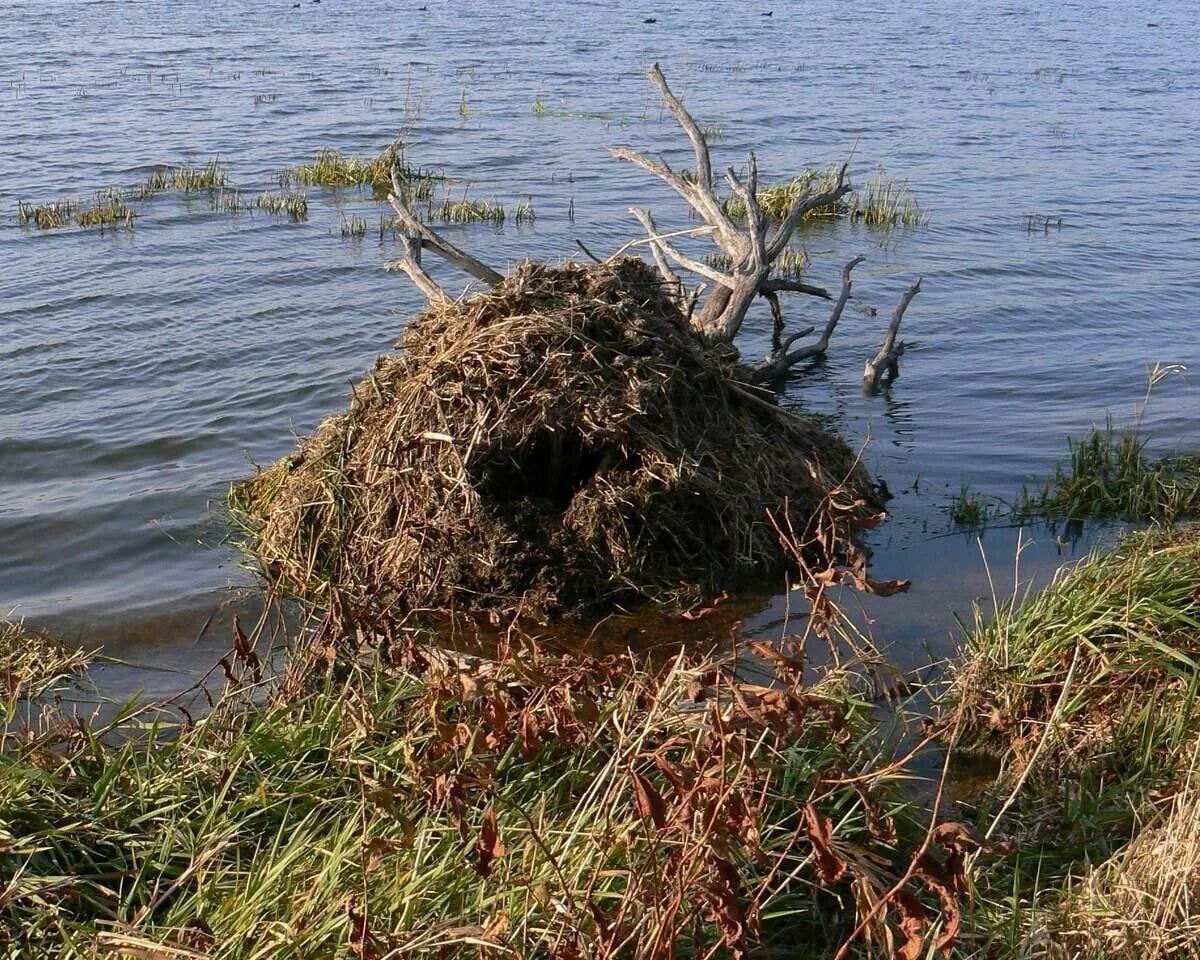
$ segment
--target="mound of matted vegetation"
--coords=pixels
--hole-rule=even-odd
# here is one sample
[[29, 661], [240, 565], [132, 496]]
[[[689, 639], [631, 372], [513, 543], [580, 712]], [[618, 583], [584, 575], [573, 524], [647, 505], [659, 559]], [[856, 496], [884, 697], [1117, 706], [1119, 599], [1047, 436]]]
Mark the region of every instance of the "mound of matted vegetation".
[[[785, 564], [776, 523], [803, 542], [823, 504], [852, 524], [875, 513], [876, 492], [849, 447], [810, 418], [782, 409], [733, 379], [729, 348], [702, 343], [653, 270], [636, 258], [596, 266], [523, 264], [494, 288], [464, 301], [440, 300], [410, 322], [398, 355], [384, 356], [354, 390], [348, 411], [325, 421], [297, 451], [231, 491], [231, 511], [247, 531], [247, 546], [273, 581], [306, 600], [356, 615], [400, 611], [573, 612], [625, 600], [692, 601]], [[839, 537], [819, 536], [823, 564], [839, 562]]]

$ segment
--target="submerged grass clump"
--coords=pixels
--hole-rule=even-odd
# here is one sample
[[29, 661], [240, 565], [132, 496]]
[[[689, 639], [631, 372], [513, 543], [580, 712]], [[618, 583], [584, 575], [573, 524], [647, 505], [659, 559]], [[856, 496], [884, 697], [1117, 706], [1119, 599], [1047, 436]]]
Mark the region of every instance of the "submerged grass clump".
[[953, 525], [969, 529], [978, 529], [986, 526], [988, 522], [1002, 515], [1002, 509], [997, 502], [971, 489], [968, 483], [963, 482], [959, 490], [950, 500], [947, 510]]
[[365, 236], [367, 227], [366, 221], [363, 217], [356, 215], [352, 215], [347, 218], [344, 214], [341, 223], [341, 237], [344, 239], [361, 239]]
[[23, 201], [18, 203], [18, 221], [23, 227], [32, 224], [42, 230], [64, 227], [71, 223], [82, 206], [80, 200], [68, 199], [38, 204]]
[[[50, 712], [31, 730], [0, 733], [0, 869], [4, 876], [0, 934], [9, 956], [434, 957], [462, 956], [595, 957], [745, 956], [748, 951], [827, 957], [895, 880], [915, 848], [915, 830], [870, 719], [871, 706], [849, 695], [844, 677], [831, 673], [808, 685], [756, 686], [739, 680], [719, 661], [682, 654], [657, 666], [629, 655], [605, 658], [528, 651], [484, 661], [445, 657], [408, 632], [386, 639], [377, 662], [345, 661], [322, 676], [293, 672], [270, 694], [258, 683], [229, 687], [208, 716], [195, 722], [162, 712], [149, 729], [133, 720], [100, 736], [99, 725]], [[237, 662], [250, 678], [261, 670], [253, 649], [243, 644]], [[902, 936], [881, 910], [871, 930], [878, 936]]]
[[133, 210], [116, 195], [109, 195], [102, 197], [98, 195], [95, 203], [76, 212], [75, 223], [82, 228], [99, 227], [102, 233], [105, 229], [114, 229], [120, 227], [131, 229], [136, 215]]
[[12, 704], [19, 700], [34, 699], [42, 696], [63, 682], [82, 673], [87, 666], [88, 656], [83, 650], [69, 647], [58, 640], [40, 632], [29, 630], [21, 623], [0, 619], [0, 701]]
[[464, 223], [487, 222], [499, 225], [505, 221], [507, 214], [504, 205], [493, 200], [475, 200], [464, 196], [460, 199], [456, 200], [448, 196], [443, 199], [440, 204], [431, 207], [431, 218], [444, 223]]
[[[794, 200], [804, 194], [832, 189], [837, 184], [838, 166], [832, 166], [820, 169], [806, 169], [788, 182], [768, 185], [760, 189], [757, 195], [760, 206], [765, 214], [772, 219], [781, 220], [786, 216]], [[850, 207], [844, 198], [822, 207], [816, 208], [805, 215], [804, 222], [843, 217], [850, 213]], [[735, 194], [725, 201], [725, 208], [729, 215], [736, 219], [744, 219], [746, 215], [745, 205]]]
[[929, 223], [928, 214], [920, 208], [906, 182], [898, 182], [880, 171], [863, 188], [852, 196], [849, 215], [852, 220], [860, 220], [869, 227], [876, 229], [892, 229], [896, 227], [917, 227]]
[[285, 189], [297, 184], [330, 187], [370, 186], [374, 189], [387, 190], [391, 188], [391, 175], [394, 167], [409, 201], [432, 201], [437, 188], [445, 181], [445, 177], [438, 173], [409, 166], [403, 162], [400, 144], [394, 144], [375, 157], [367, 159], [344, 154], [340, 150], [329, 148], [319, 150], [312, 163], [283, 170], [279, 175], [280, 186]]
[[[915, 227], [928, 223], [928, 215], [920, 207], [906, 183], [896, 181], [880, 170], [861, 188], [853, 191], [841, 199], [808, 212], [802, 222], [847, 218], [853, 221], [860, 221], [872, 229], [888, 230], [898, 227]], [[790, 181], [766, 186], [758, 192], [758, 201], [766, 215], [775, 220], [783, 220], [797, 197], [813, 192], [820, 192], [833, 188], [837, 181], [839, 167], [805, 170]], [[742, 220], [747, 214], [740, 198], [733, 196], [726, 200], [725, 207], [730, 216]]]
[[157, 169], [150, 174], [143, 183], [129, 189], [133, 200], [144, 200], [158, 193], [174, 190], [188, 193], [218, 190], [229, 186], [228, 166], [215, 158], [202, 166], [168, 166]]
[[[747, 396], [732, 382], [723, 358], [700, 343], [654, 271], [638, 259], [597, 266], [523, 264], [496, 288], [467, 300], [433, 306], [409, 323], [399, 355], [382, 357], [354, 391], [348, 412], [328, 419], [297, 451], [231, 491], [230, 504], [235, 520], [246, 530], [246, 546], [274, 582], [309, 601], [367, 618], [409, 610], [569, 612], [642, 597], [662, 601], [713, 595], [743, 579], [779, 568], [786, 558], [768, 514], [778, 512], [802, 540], [831, 496], [848, 517], [875, 511], [879, 497], [850, 448], [816, 421]], [[847, 539], [831, 535], [826, 544], [836, 553]]]
[[1053, 477], [1036, 493], [1023, 492], [1012, 511], [1018, 519], [1061, 518], [1071, 521], [1105, 518], [1135, 521], [1148, 520], [1171, 522], [1180, 517], [1200, 516], [1200, 455], [1182, 455], [1152, 459], [1146, 453], [1147, 439], [1131, 429], [1115, 431], [1110, 420], [1103, 429], [1093, 427], [1086, 439], [1069, 442], [1070, 454], [1066, 462], [1056, 467]]

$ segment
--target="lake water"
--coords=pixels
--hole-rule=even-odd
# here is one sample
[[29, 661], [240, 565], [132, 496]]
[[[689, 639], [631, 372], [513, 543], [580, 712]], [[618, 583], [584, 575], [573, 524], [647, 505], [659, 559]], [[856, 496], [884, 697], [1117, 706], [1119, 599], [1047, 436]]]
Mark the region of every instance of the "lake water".
[[[626, 208], [648, 204], [663, 225], [688, 225], [680, 206], [659, 184], [607, 156], [614, 143], [685, 159], [685, 143], [643, 76], [655, 59], [702, 123], [719, 128], [714, 150], [720, 170], [754, 148], [767, 180], [851, 157], [852, 178], [863, 182], [879, 167], [908, 182], [931, 222], [886, 238], [846, 223], [805, 232], [813, 281], [835, 286], [841, 262], [864, 253], [854, 293], [881, 316], [848, 311], [825, 364], [788, 382], [787, 400], [832, 414], [897, 496], [875, 546], [879, 574], [914, 578], [912, 592], [870, 607], [879, 639], [911, 652], [946, 649], [952, 615], [990, 588], [976, 538], [948, 532], [946, 502], [961, 482], [1002, 497], [1045, 476], [1074, 436], [1111, 413], [1121, 423], [1135, 416], [1154, 362], [1200, 366], [1200, 177], [1200, 85], [1194, 65], [1200, 18], [1193, 3], [762, 3], [487, 4], [475, 2], [51, 3], [5, 3], [0, 40], [0, 612], [55, 626], [158, 669], [113, 675], [115, 686], [178, 687], [178, 674], [209, 665], [229, 635], [203, 626], [246, 575], [226, 546], [218, 507], [230, 482], [280, 455], [344, 402], [349, 386], [396, 338], [420, 299], [404, 278], [380, 269], [396, 252], [393, 240], [341, 238], [342, 217], [362, 215], [373, 225], [382, 209], [369, 195], [310, 188], [308, 222], [213, 212], [207, 196], [160, 195], [140, 205], [134, 231], [36, 230], [17, 224], [17, 202], [76, 196], [142, 179], [154, 166], [221, 159], [247, 194], [272, 187], [275, 172], [328, 147], [373, 156], [406, 128], [408, 159], [470, 182], [470, 196], [534, 204], [534, 225], [447, 227], [446, 234], [492, 264], [573, 255], [576, 237], [604, 255], [639, 233]], [[918, 275], [924, 286], [905, 319], [902, 376], [885, 394], [864, 398], [858, 380], [900, 292]], [[1143, 420], [1159, 447], [1200, 446], [1196, 387], [1177, 377], [1158, 387]], [[1005, 530], [983, 538], [1000, 591], [1012, 588], [1015, 535]], [[1022, 558], [1026, 571], [1045, 573], [1062, 559], [1042, 534]], [[784, 597], [758, 602], [757, 630], [777, 631]], [[756, 313], [744, 353], [766, 349], [769, 319]], [[792, 322], [824, 320], [818, 302], [786, 304]], [[1030, 216], [1054, 218], [1052, 229], [1029, 229]]]

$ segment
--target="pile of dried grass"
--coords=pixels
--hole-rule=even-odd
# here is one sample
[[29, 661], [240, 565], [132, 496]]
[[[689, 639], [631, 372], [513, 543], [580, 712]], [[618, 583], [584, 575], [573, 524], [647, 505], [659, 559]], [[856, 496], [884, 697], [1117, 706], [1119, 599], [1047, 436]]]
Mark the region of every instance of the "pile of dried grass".
[[[850, 447], [809, 418], [779, 408], [734, 381], [729, 347], [710, 347], [699, 341], [651, 268], [635, 258], [597, 266], [523, 264], [494, 289], [469, 299], [432, 306], [412, 321], [396, 355], [383, 356], [354, 391], [348, 411], [325, 421], [297, 451], [231, 491], [232, 513], [248, 532], [247, 546], [274, 582], [310, 602], [354, 616], [413, 611], [556, 614], [644, 598], [669, 603], [696, 600], [783, 565], [786, 559], [769, 513], [802, 541], [818, 508], [837, 501], [843, 517], [864, 518], [876, 508], [874, 489]], [[837, 562], [838, 544], [822, 536], [823, 562]]]

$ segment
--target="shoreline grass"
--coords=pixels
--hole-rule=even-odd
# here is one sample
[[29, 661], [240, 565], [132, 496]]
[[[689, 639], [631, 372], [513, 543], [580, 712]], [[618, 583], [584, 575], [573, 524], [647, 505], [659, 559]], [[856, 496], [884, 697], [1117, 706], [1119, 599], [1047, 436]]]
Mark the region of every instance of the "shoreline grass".
[[1153, 521], [1172, 522], [1179, 518], [1200, 515], [1200, 455], [1172, 455], [1153, 460], [1147, 453], [1148, 439], [1131, 428], [1116, 431], [1110, 418], [1103, 429], [1094, 426], [1086, 437], [1080, 441], [1069, 440], [1069, 457], [1057, 466], [1053, 475], [1037, 492], [1022, 491], [1012, 509], [1016, 519], [1061, 518], [1070, 521], [1105, 518], [1133, 521]]
[[341, 657], [331, 667], [286, 674], [264, 702], [262, 668], [248, 641], [236, 653], [239, 674], [206, 718], [133, 722], [124, 738], [48, 712], [37, 729], [5, 734], [0, 759], [0, 870], [5, 877], [0, 934], [11, 956], [119, 955], [255, 957], [336, 956], [682, 956], [696, 950], [739, 957], [752, 948], [814, 958], [832, 953], [871, 899], [883, 895], [914, 846], [915, 830], [884, 760], [868, 703], [854, 698], [837, 672], [806, 686], [757, 687], [735, 680], [721, 660], [683, 655], [655, 666], [630, 655], [598, 658], [525, 647], [487, 662], [446, 656], [406, 633], [386, 639], [375, 657]]
[[82, 649], [69, 647], [59, 640], [41, 632], [27, 629], [23, 623], [0, 619], [0, 703], [10, 706], [19, 701], [37, 699], [56, 689], [65, 682], [81, 676], [87, 668], [90, 658]]
[[[1196, 812], [1194, 775], [1200, 718], [1200, 527], [1153, 529], [1128, 535], [1109, 551], [1095, 551], [1078, 564], [1066, 567], [1046, 590], [1022, 603], [1003, 605], [988, 622], [978, 614], [950, 677], [941, 710], [960, 717], [959, 753], [991, 755], [1001, 771], [978, 805], [980, 825], [1000, 826], [1016, 850], [1004, 865], [977, 876], [972, 935], [984, 955], [1002, 945], [1001, 955], [1022, 958], [1068, 956], [1051, 946], [1072, 944], [1076, 959], [1153, 955], [1118, 951], [1122, 934], [1158, 925], [1159, 943], [1185, 943], [1184, 956], [1200, 950], [1200, 909], [1177, 900], [1156, 909], [1155, 891], [1189, 892], [1197, 874], [1177, 871], [1174, 860], [1155, 860], [1147, 851], [1186, 848], [1192, 834], [1181, 819]], [[1113, 903], [1127, 912], [1114, 921]]]

